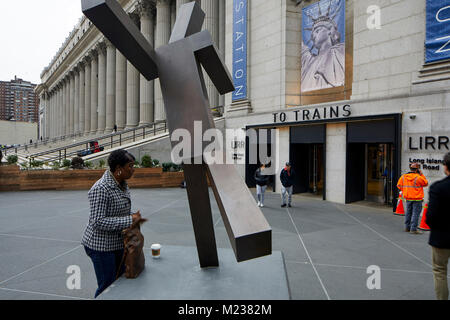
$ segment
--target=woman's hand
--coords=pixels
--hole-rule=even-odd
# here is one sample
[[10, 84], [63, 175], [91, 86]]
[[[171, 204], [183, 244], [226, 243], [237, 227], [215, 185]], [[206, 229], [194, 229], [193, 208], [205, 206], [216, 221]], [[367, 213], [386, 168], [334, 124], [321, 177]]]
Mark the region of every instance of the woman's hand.
[[141, 219], [142, 218], [140, 212], [140, 210], [136, 212], [137, 213], [132, 214], [132, 222], [134, 223], [136, 221]]

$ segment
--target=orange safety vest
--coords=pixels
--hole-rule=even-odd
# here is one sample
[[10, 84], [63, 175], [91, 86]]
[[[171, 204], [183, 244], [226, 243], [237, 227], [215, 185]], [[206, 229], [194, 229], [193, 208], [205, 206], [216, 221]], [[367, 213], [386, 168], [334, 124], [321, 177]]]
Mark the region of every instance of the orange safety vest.
[[421, 176], [417, 173], [409, 173], [401, 176], [398, 182], [397, 187], [401, 191], [403, 195], [406, 200], [419, 201], [424, 199], [424, 193], [423, 188], [428, 186], [428, 182], [426, 178], [423, 174]]

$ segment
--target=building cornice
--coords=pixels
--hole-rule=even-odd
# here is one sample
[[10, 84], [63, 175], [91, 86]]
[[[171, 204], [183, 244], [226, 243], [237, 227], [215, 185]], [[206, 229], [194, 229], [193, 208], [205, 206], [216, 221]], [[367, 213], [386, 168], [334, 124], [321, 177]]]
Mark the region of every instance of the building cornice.
[[[58, 82], [63, 78], [66, 71], [71, 69], [78, 64], [78, 60], [84, 59], [82, 57], [90, 52], [97, 44], [97, 42], [102, 36], [96, 27], [84, 16], [82, 16], [77, 24], [64, 42], [61, 47], [53, 58], [48, 66], [44, 68], [41, 74], [41, 82], [51, 86], [56, 82]], [[126, 12], [127, 11], [134, 11], [138, 0], [118, 0]]]

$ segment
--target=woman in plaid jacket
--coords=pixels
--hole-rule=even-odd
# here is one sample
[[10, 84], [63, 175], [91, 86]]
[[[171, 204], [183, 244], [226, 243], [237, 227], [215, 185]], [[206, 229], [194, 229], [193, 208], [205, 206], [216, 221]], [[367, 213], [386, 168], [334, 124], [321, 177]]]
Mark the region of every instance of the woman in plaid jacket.
[[[126, 180], [131, 178], [134, 172], [135, 157], [125, 150], [120, 149], [112, 152], [108, 159], [109, 170], [106, 171], [100, 180], [98, 180], [90, 190], [88, 194], [90, 205], [90, 216], [89, 221], [82, 238], [82, 244], [85, 248], [86, 253], [92, 260], [97, 278], [98, 288], [95, 294], [95, 298], [114, 282], [121, 262], [124, 250], [123, 241], [122, 230], [130, 227], [135, 220], [140, 218], [140, 212], [131, 215], [131, 202], [129, 190]], [[123, 274], [124, 270], [123, 265], [118, 276]]]

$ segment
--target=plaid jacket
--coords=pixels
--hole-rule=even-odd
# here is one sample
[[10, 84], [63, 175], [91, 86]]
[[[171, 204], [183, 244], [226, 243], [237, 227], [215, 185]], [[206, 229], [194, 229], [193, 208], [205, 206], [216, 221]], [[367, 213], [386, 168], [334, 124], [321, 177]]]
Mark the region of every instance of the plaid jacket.
[[116, 181], [108, 169], [104, 174], [102, 178], [98, 180], [90, 190], [88, 194], [90, 205], [90, 214], [89, 221], [82, 238], [82, 244], [87, 247], [93, 250], [105, 252], [119, 250], [123, 249], [123, 238], [121, 231], [132, 226], [131, 205], [131, 200], [128, 186], [125, 183], [125, 191], [121, 190]]

